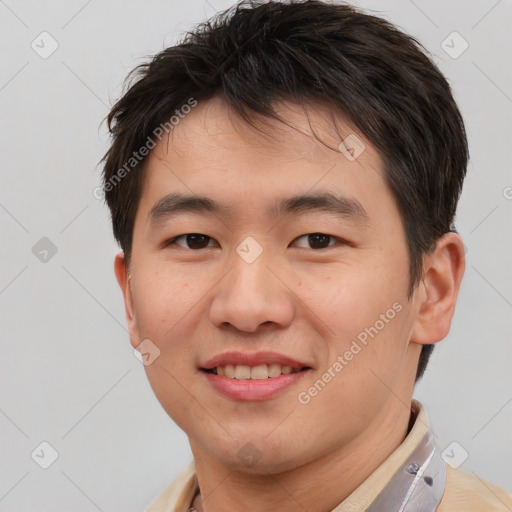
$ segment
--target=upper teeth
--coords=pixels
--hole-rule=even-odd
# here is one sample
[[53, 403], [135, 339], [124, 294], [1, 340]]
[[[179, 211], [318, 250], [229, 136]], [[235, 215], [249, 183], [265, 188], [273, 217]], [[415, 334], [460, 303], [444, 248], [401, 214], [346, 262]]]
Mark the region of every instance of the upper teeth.
[[290, 366], [283, 366], [279, 364], [262, 364], [253, 367], [242, 365], [229, 365], [216, 367], [214, 370], [218, 375], [232, 378], [245, 380], [252, 379], [265, 379], [279, 376], [283, 374], [288, 374], [300, 371], [300, 369], [294, 369]]

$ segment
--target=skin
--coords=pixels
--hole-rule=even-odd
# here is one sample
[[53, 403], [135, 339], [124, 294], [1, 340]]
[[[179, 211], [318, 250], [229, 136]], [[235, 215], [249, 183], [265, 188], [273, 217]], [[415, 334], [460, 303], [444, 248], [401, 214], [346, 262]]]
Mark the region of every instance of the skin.
[[[294, 103], [280, 102], [278, 111], [294, 128], [266, 119], [262, 134], [243, 121], [218, 98], [198, 104], [148, 156], [144, 187], [135, 220], [130, 270], [121, 251], [115, 258], [115, 273], [123, 293], [132, 347], [149, 338], [160, 349], [160, 356], [145, 368], [152, 389], [167, 413], [187, 433], [195, 461], [201, 496], [194, 499], [193, 507], [211, 512], [230, 510], [330, 511], [347, 497], [402, 443], [407, 433], [416, 370], [422, 345], [441, 341], [448, 333], [465, 265], [462, 239], [452, 232], [441, 236], [433, 253], [424, 257], [424, 278], [408, 300], [409, 261], [404, 229], [395, 201], [384, 180], [381, 160], [374, 147], [358, 132], [319, 104], [308, 109], [309, 121], [303, 109]], [[254, 352], [269, 349], [308, 363], [314, 370], [270, 400], [261, 402], [240, 402], [221, 395], [207, 382], [198, 366], [215, 355], [230, 350]], [[268, 205], [279, 199], [305, 192], [335, 191], [360, 201], [369, 218], [363, 223], [320, 212], [276, 218], [267, 214]], [[184, 213], [152, 230], [147, 218], [156, 202], [170, 192], [204, 195], [231, 206], [230, 216]], [[353, 340], [398, 301], [403, 308], [306, 406], [298, 402], [298, 392], [307, 391], [350, 346]], [[355, 132], [367, 149], [353, 162], [336, 150], [341, 140]], [[240, 257], [235, 248], [248, 236], [252, 236], [264, 250], [250, 265]], [[187, 233], [202, 233], [209, 237], [200, 249], [190, 248], [184, 236], [173, 245], [164, 246], [165, 241]], [[250, 441], [262, 455], [256, 464], [248, 468], [236, 455]], [[321, 248], [315, 248], [305, 235], [315, 232], [333, 236]], [[330, 148], [315, 140], [310, 127]]]

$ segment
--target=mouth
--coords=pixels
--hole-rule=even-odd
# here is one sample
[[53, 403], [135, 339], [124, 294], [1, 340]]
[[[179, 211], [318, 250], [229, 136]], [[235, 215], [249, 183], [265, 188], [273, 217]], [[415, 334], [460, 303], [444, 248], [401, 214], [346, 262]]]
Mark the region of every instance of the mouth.
[[260, 380], [277, 378], [283, 375], [298, 373], [312, 368], [307, 366], [295, 368], [289, 365], [274, 364], [261, 364], [254, 366], [229, 364], [224, 366], [219, 366], [209, 369], [202, 368], [202, 370], [208, 373], [225, 377], [230, 379], [247, 380]]
[[243, 401], [259, 401], [268, 400], [276, 397], [285, 389], [297, 383], [314, 369], [306, 363], [298, 361], [287, 356], [271, 352], [263, 352], [251, 354], [238, 352], [230, 352], [214, 357], [199, 368], [212, 388], [224, 396], [234, 400]]

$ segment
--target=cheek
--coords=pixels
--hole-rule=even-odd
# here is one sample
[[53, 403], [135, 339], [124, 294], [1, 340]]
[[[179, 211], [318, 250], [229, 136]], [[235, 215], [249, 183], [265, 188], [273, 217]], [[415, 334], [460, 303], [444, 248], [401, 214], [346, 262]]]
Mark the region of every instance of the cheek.
[[304, 280], [301, 292], [301, 299], [315, 315], [313, 320], [324, 336], [327, 343], [320, 347], [318, 353], [323, 353], [322, 366], [325, 371], [336, 363], [338, 356], [342, 357], [342, 371], [333, 370], [338, 381], [345, 380], [340, 393], [346, 398], [343, 388], [356, 395], [365, 394], [372, 382], [378, 385], [376, 374], [386, 378], [394, 378], [392, 374], [400, 369], [407, 346], [411, 323], [407, 294], [408, 276], [403, 277], [403, 268], [390, 262], [385, 273], [377, 266], [365, 265], [349, 267], [340, 267], [329, 276], [310, 276]]
[[360, 331], [376, 322], [381, 314], [385, 314], [387, 310], [391, 308], [395, 302], [403, 303], [406, 297], [407, 287], [407, 276], [403, 276], [403, 269], [395, 271], [392, 263], [387, 266], [387, 270], [383, 271], [384, 264], [378, 265], [374, 262], [360, 262], [359, 264], [331, 266], [328, 275], [311, 272], [301, 278], [302, 284], [299, 294], [302, 300], [330, 329], [330, 336], [355, 335]]
[[195, 345], [191, 342], [191, 333], [195, 329], [196, 319], [194, 313], [200, 310], [196, 307], [206, 292], [201, 287], [201, 282], [193, 283], [182, 271], [163, 272], [156, 270], [144, 272], [139, 265], [137, 275], [133, 276], [134, 284], [134, 305], [140, 339], [150, 339], [158, 348], [158, 356], [148, 365], [144, 367], [146, 375], [156, 397], [169, 416], [182, 428], [190, 428], [187, 422], [190, 414], [190, 394], [183, 390], [189, 386], [195, 370], [193, 366]]
[[143, 269], [139, 267], [134, 285], [134, 305], [139, 328], [149, 335], [153, 332], [157, 334], [166, 329], [168, 330], [178, 324], [180, 320], [198, 305], [208, 288], [206, 281], [193, 276], [192, 272], [185, 272], [179, 268], [173, 268], [157, 269], [152, 271]]

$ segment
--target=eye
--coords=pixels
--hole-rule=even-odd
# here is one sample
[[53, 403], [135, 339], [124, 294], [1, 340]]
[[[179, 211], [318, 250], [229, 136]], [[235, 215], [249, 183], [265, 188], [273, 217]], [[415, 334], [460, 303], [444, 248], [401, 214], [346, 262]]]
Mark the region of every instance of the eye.
[[[306, 239], [307, 244], [308, 242], [313, 247], [298, 246], [303, 248], [324, 249], [330, 247], [334, 244], [336, 240], [341, 242], [345, 242], [344, 241], [334, 236], [321, 233], [310, 233], [312, 234], [307, 234], [297, 238], [295, 242], [302, 239]], [[328, 244], [329, 240], [330, 238], [333, 242], [332, 244]]]
[[[165, 246], [177, 245], [186, 249], [203, 249], [207, 248], [208, 241], [213, 241], [213, 239], [206, 235], [198, 233], [191, 233], [187, 234], [184, 234], [173, 238], [166, 242]], [[181, 245], [175, 242], [184, 238], [186, 246]]]
[[[188, 233], [173, 238], [164, 243], [165, 247], [176, 245], [185, 249], [191, 249], [196, 250], [205, 249], [209, 247], [214, 247], [208, 243], [213, 242], [214, 239], [204, 234], [196, 233]], [[349, 243], [337, 237], [322, 233], [310, 233], [299, 237], [294, 240], [295, 243], [303, 238], [309, 246], [305, 245], [298, 245], [302, 248], [309, 248], [318, 250], [332, 247], [337, 242], [344, 244], [349, 244]], [[180, 239], [183, 243], [177, 243]]]

